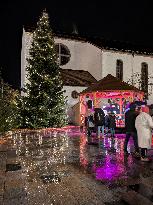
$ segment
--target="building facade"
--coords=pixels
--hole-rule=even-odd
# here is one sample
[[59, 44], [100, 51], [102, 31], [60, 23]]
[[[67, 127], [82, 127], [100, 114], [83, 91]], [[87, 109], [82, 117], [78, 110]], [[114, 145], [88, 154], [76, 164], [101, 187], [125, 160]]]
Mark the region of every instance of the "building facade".
[[[54, 37], [55, 42], [58, 56], [58, 62], [61, 69], [77, 71], [80, 71], [80, 76], [82, 75], [81, 72], [82, 71], [88, 72], [93, 78], [93, 79], [99, 80], [110, 74], [124, 81], [132, 84], [138, 88], [149, 92], [148, 99], [148, 104], [153, 104], [153, 94], [151, 94], [152, 86], [153, 66], [153, 53], [141, 52], [136, 50], [133, 52], [129, 49], [121, 49], [104, 46], [102, 42], [98, 43], [94, 40], [90, 39], [81, 38], [77, 35], [73, 36], [63, 36], [58, 35]], [[26, 80], [26, 70], [27, 62], [26, 60], [29, 56], [29, 49], [31, 45], [32, 39], [32, 33], [27, 31], [23, 30], [22, 44], [21, 59], [21, 87], [23, 87]], [[78, 102], [78, 98], [72, 98], [72, 92], [75, 91], [79, 93], [89, 86], [91, 84], [85, 84], [81, 85], [80, 83], [73, 85], [74, 84], [65, 85], [64, 88], [66, 91], [65, 95], [68, 96], [68, 103], [70, 107], [74, 105]], [[93, 81], [90, 83], [94, 83], [94, 80]]]

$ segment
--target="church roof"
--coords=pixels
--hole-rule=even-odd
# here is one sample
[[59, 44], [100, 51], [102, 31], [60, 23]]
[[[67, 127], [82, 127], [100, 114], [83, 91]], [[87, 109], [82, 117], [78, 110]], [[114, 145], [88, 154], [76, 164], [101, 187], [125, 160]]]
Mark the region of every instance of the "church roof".
[[92, 85], [80, 93], [80, 94], [93, 92], [100, 91], [98, 92], [107, 91], [120, 91], [125, 90], [123, 91], [128, 91], [132, 90], [130, 91], [142, 92], [142, 91], [131, 85], [130, 85], [127, 83], [115, 77], [110, 74], [107, 75], [107, 76], [100, 80], [96, 83]]
[[106, 39], [98, 37], [82, 36], [70, 34], [60, 34], [56, 33], [55, 36], [56, 37], [67, 39], [76, 40], [84, 42], [87, 42], [101, 49], [107, 50], [118, 51], [122, 52], [131, 53], [134, 57], [134, 54], [153, 55], [153, 48], [146, 47], [141, 45], [138, 45], [123, 41], [111, 40]]
[[88, 71], [80, 70], [64, 69], [60, 69], [61, 74], [63, 82], [63, 85], [66, 86], [78, 86], [87, 87], [97, 82], [97, 81]]
[[[69, 34], [56, 32], [55, 34], [54, 32], [54, 36], [60, 38], [75, 40], [85, 42], [87, 42], [94, 45], [99, 48], [102, 49], [117, 51], [125, 52], [130, 53], [133, 55], [135, 54], [152, 55], [153, 55], [153, 48], [145, 47], [147, 46], [138, 45], [123, 41], [111, 40], [106, 39], [98, 37], [85, 36], [76, 34]], [[26, 32], [32, 32], [36, 29], [33, 27], [24, 26]]]

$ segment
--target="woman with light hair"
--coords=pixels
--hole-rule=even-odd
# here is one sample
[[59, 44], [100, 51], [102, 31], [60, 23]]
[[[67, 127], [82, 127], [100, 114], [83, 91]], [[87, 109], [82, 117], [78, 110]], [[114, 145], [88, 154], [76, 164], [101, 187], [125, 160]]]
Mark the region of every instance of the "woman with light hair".
[[152, 140], [152, 135], [153, 121], [150, 115], [149, 114], [149, 107], [147, 106], [143, 106], [140, 111], [140, 114], [136, 117], [135, 126], [137, 130], [138, 138], [138, 144], [141, 149], [141, 160], [144, 161], [148, 162], [149, 160], [147, 156], [147, 150], [151, 148]]

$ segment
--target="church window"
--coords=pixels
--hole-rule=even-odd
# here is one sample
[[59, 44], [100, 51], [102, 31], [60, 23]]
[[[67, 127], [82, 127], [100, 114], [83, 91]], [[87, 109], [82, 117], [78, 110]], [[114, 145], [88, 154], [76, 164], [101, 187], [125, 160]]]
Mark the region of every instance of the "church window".
[[145, 93], [147, 98], [148, 94], [148, 64], [144, 62], [142, 63], [141, 64], [141, 88]]
[[70, 56], [70, 52], [68, 48], [66, 48], [68, 47], [60, 43], [59, 43], [55, 45], [55, 47], [57, 54], [58, 64], [62, 66], [63, 65], [67, 64], [69, 62], [71, 54]]
[[116, 77], [121, 80], [123, 80], [123, 61], [118, 59], [116, 62]]

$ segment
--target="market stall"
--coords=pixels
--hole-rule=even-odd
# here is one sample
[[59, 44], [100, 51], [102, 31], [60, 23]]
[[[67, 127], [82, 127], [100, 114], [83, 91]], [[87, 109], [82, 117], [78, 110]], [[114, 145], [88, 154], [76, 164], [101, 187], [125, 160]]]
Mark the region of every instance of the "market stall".
[[128, 84], [118, 79], [110, 74], [109, 74], [101, 80], [86, 89], [80, 93], [79, 98], [79, 113], [78, 111], [80, 122], [79, 120], [79, 125], [83, 125], [84, 123], [86, 113], [88, 109], [93, 109], [94, 111], [94, 108], [100, 107], [105, 111], [107, 111], [114, 112], [116, 116], [116, 126], [119, 127], [124, 127], [124, 116], [126, 109], [128, 105], [129, 104], [134, 101], [143, 101], [144, 97], [144, 92], [143, 92], [135, 87]]

